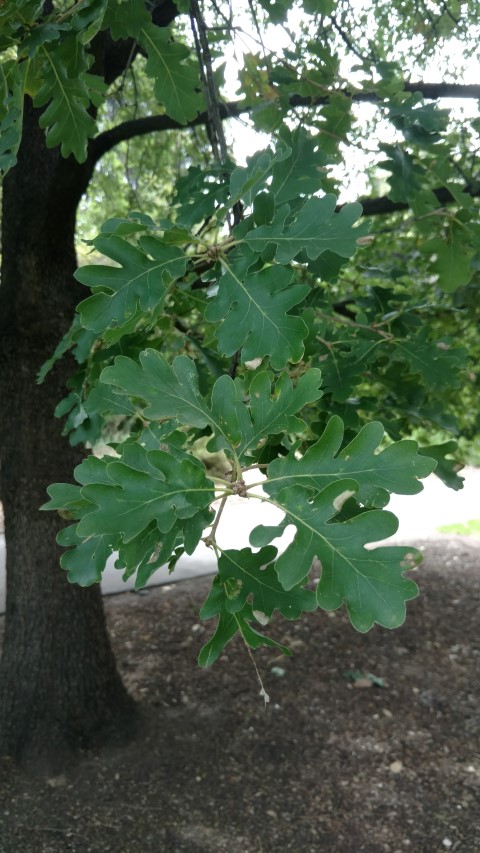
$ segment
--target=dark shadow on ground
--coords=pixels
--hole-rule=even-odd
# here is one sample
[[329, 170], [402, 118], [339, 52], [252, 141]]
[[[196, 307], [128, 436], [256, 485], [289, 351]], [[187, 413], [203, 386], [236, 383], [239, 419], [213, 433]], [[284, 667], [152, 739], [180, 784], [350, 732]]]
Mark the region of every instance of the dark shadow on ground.
[[[394, 632], [377, 628], [365, 636], [353, 632], [343, 611], [315, 614], [300, 623], [277, 622], [271, 632], [294, 647], [294, 658], [285, 659], [265, 650], [255, 656], [272, 702], [265, 711], [251, 662], [241, 643], [235, 643], [210, 671], [196, 668], [196, 655], [212, 626], [198, 621], [198, 608], [210, 584], [207, 579], [107, 599], [106, 606], [117, 658], [126, 682], [142, 707], [143, 725], [140, 738], [126, 747], [87, 753], [76, 766], [57, 778], [27, 779], [4, 763], [0, 783], [0, 853], [55, 853], [59, 851], [134, 853], [273, 853], [279, 851], [346, 853], [434, 853], [446, 850], [479, 853], [480, 841], [480, 546], [458, 536], [425, 542], [426, 560], [417, 574], [423, 595], [409, 605], [406, 625]], [[343, 674], [350, 669], [384, 678], [386, 687], [357, 688]]]

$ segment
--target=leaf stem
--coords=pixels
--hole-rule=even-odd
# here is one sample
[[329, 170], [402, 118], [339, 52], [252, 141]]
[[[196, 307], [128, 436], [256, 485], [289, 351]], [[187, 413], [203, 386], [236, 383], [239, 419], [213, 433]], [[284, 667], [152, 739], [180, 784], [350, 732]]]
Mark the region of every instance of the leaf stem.
[[[241, 631], [239, 626], [239, 630], [246, 647], [248, 653], [253, 665], [258, 681], [260, 685], [260, 695], [264, 700], [265, 710], [267, 705], [270, 701], [270, 698], [264, 687], [262, 679], [254, 658], [252, 651]], [[238, 625], [239, 623], [237, 617], [235, 616]]]
[[212, 524], [210, 534], [204, 538], [204, 541], [207, 546], [212, 547], [216, 545], [216, 532], [224, 509], [229, 495], [224, 495], [221, 501], [220, 506], [217, 512], [213, 523]]
[[[249, 490], [254, 488], [255, 487], [260, 487], [264, 485], [264, 484], [269, 481], [265, 480], [261, 481], [246, 485], [246, 489]], [[253, 495], [249, 495], [249, 497], [253, 497]]]
[[216, 483], [217, 482], [222, 484], [228, 489], [231, 494], [233, 494], [231, 487], [232, 485], [231, 481], [228, 480], [217, 476], [215, 475], [209, 475], [207, 472], [207, 478], [210, 479]]

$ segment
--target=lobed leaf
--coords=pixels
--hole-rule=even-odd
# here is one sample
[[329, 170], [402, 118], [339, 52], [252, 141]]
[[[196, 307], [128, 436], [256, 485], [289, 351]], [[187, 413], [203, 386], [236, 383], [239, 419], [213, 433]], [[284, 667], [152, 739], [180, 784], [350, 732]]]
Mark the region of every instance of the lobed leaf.
[[319, 146], [318, 139], [307, 133], [304, 128], [300, 127], [292, 132], [286, 128], [282, 128], [281, 141], [289, 146], [290, 152], [289, 156], [282, 161], [274, 161], [272, 169], [272, 179], [269, 190], [273, 197], [277, 206], [306, 194], [310, 195], [320, 189], [325, 179], [324, 167], [327, 159]]
[[384, 427], [378, 422], [372, 422], [365, 425], [348, 445], [341, 449], [344, 437], [344, 426], [340, 417], [334, 416], [329, 421], [319, 441], [309, 447], [300, 460], [293, 454], [275, 460], [270, 463], [264, 488], [269, 495], [276, 496], [285, 488], [291, 486], [301, 486], [315, 492], [321, 491], [329, 483], [347, 478], [356, 481], [356, 499], [365, 506], [381, 508], [388, 503], [390, 494], [416, 494], [424, 489], [419, 480], [429, 475], [435, 469], [436, 461], [418, 453], [418, 443], [409, 439], [398, 441], [378, 452], [384, 435]]
[[293, 307], [301, 302], [309, 291], [309, 285], [291, 285], [295, 273], [289, 268], [276, 265], [265, 267], [259, 271], [249, 271], [258, 258], [243, 246], [224, 264], [225, 271], [220, 280], [217, 294], [206, 307], [205, 316], [208, 321], [221, 323], [216, 332], [220, 351], [228, 356], [241, 349], [243, 362], [269, 355], [273, 369], [281, 369], [289, 361], [296, 364], [301, 360], [304, 350], [303, 342], [309, 331], [301, 318], [286, 313]]
[[320, 581], [317, 587], [317, 600], [320, 607], [327, 610], [337, 609], [345, 601], [351, 622], [356, 629], [362, 632], [368, 631], [376, 622], [385, 627], [392, 628], [399, 626], [405, 619], [405, 602], [419, 594], [416, 584], [403, 576], [405, 571], [413, 568], [421, 559], [419, 552], [404, 546], [388, 546], [367, 550], [366, 545], [390, 537], [398, 528], [398, 520], [392, 513], [377, 510], [367, 511], [344, 522], [336, 523], [332, 520], [346, 500], [357, 492], [356, 480], [342, 480], [327, 486], [310, 501], [304, 488], [296, 486], [284, 489], [275, 497], [275, 504], [285, 512], [284, 521], [276, 527], [264, 528], [260, 525], [251, 532], [250, 541], [253, 546], [263, 546], [282, 533], [288, 524], [294, 524], [297, 530], [293, 541], [275, 563], [280, 582], [287, 591], [299, 584], [308, 572], [315, 557], [320, 560], [322, 569]]
[[241, 440], [237, 450], [238, 455], [241, 460], [254, 450], [263, 438], [279, 433], [301, 433], [306, 425], [296, 416], [305, 406], [318, 400], [323, 395], [320, 390], [321, 372], [317, 369], [310, 369], [303, 374], [294, 387], [288, 373], [282, 373], [275, 382], [272, 389], [270, 378], [265, 371], [258, 372], [249, 386], [249, 400], [250, 418], [248, 426], [241, 435]]
[[84, 486], [81, 493], [95, 507], [83, 516], [76, 530], [81, 537], [102, 534], [121, 534], [123, 543], [127, 544], [154, 520], [161, 533], [168, 533], [178, 520], [190, 517], [209, 505], [214, 499], [213, 484], [206, 479], [204, 471], [190, 459], [185, 458], [180, 462], [167, 452], [159, 450], [146, 451], [136, 442], [125, 448], [121, 461], [108, 462], [107, 472], [112, 483], [91, 483]]
[[323, 252], [328, 251], [346, 258], [351, 257], [357, 249], [357, 239], [368, 232], [367, 222], [354, 229], [353, 225], [361, 216], [363, 207], [358, 203], [346, 204], [336, 213], [336, 197], [329, 194], [321, 198], [313, 197], [306, 201], [292, 223], [281, 229], [277, 223], [265, 225], [248, 232], [245, 236], [245, 241], [254, 252], [263, 253], [272, 244], [276, 246], [275, 259], [280, 264], [288, 264], [303, 250], [311, 260], [317, 259]]
[[47, 105], [39, 120], [39, 126], [46, 129], [46, 143], [49, 148], [60, 145], [63, 158], [73, 154], [78, 162], [82, 163], [86, 160], [88, 139], [96, 134], [96, 123], [88, 111], [91, 101], [89, 90], [85, 76], [87, 61], [76, 39], [66, 39], [62, 45], [54, 50], [42, 45], [41, 54], [43, 59], [41, 83], [34, 96], [34, 107], [41, 107]]
[[461, 379], [461, 369], [465, 366], [468, 355], [467, 350], [461, 347], [456, 347], [445, 341], [437, 341], [429, 339], [429, 330], [426, 326], [417, 333], [402, 341], [397, 341], [392, 356], [393, 360], [407, 362], [411, 374], [419, 374], [429, 387], [457, 387]]
[[173, 41], [170, 30], [165, 27], [158, 27], [151, 23], [143, 25], [139, 35], [139, 42], [147, 54], [146, 73], [155, 79], [154, 90], [156, 98], [165, 105], [166, 113], [181, 124], [185, 124], [194, 119], [204, 107], [204, 99], [201, 93], [198, 64], [190, 59], [190, 52], [186, 45]]
[[255, 553], [248, 549], [223, 551], [218, 562], [218, 576], [213, 580], [212, 590], [202, 608], [200, 617], [208, 618], [220, 612], [236, 613], [242, 610], [249, 600], [254, 617], [263, 624], [269, 620], [275, 610], [279, 610], [286, 619], [298, 619], [302, 612], [311, 612], [317, 608], [315, 593], [307, 589], [300, 583], [290, 590], [285, 590], [279, 580], [273, 564], [278, 550], [272, 546], [268, 546]]
[[92, 289], [94, 294], [81, 302], [78, 307], [83, 326], [99, 334], [110, 328], [122, 326], [135, 316], [139, 308], [143, 311], [161, 307], [171, 283], [185, 274], [187, 258], [179, 248], [165, 243], [156, 236], [147, 234], [140, 237], [136, 246], [116, 234], [107, 237], [100, 235], [92, 241], [95, 248], [119, 266], [97, 264], [82, 266], [75, 272], [75, 278]]
[[255, 649], [265, 646], [277, 649], [287, 656], [291, 654], [289, 649], [272, 639], [256, 631], [250, 624], [255, 619], [251, 606], [247, 604], [242, 611], [233, 614], [226, 611], [220, 613], [216, 630], [213, 636], [201, 649], [198, 660], [199, 665], [206, 667], [214, 663], [218, 658], [227, 644], [239, 632], [248, 647]]
[[[112, 411], [121, 411], [116, 405], [116, 396], [121, 410], [129, 411], [124, 395], [143, 401], [143, 406], [137, 403], [135, 411], [142, 411], [144, 417], [150, 420], [174, 418], [180, 423], [202, 429], [210, 425], [214, 436], [213, 449], [235, 448], [240, 459], [247, 459], [263, 439], [272, 433], [302, 431], [305, 425], [296, 416], [304, 406], [319, 399], [320, 370], [316, 369], [306, 371], [294, 388], [288, 374], [282, 374], [274, 384], [266, 372], [260, 371], [251, 382], [249, 402], [244, 401], [241, 386], [224, 374], [214, 384], [210, 405], [200, 392], [198, 375], [194, 361], [185, 356], [177, 356], [171, 365], [155, 350], [149, 349], [140, 354], [139, 363], [125, 356], [116, 357], [114, 366], [105, 368], [101, 375], [101, 382], [93, 392], [99, 400], [112, 401]], [[102, 385], [112, 385], [112, 392], [102, 393]], [[105, 411], [97, 404], [96, 410]]]
[[115, 40], [130, 38], [138, 38], [143, 27], [147, 25], [151, 22], [151, 17], [146, 8], [144, 0], [108, 0], [107, 6], [104, 13], [103, 24], [104, 28], [109, 28], [112, 38]]

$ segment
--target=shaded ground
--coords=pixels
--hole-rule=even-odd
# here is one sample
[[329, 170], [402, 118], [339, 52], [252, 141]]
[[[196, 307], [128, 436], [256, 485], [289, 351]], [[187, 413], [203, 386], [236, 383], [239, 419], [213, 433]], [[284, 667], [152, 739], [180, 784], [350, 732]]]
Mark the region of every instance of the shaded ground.
[[[355, 634], [342, 612], [315, 614], [300, 623], [277, 623], [276, 638], [293, 643], [294, 658], [280, 660], [268, 651], [255, 655], [272, 703], [264, 711], [251, 661], [239, 642], [208, 672], [198, 669], [194, 660], [211, 627], [195, 615], [210, 583], [207, 578], [152, 590], [143, 595], [126, 594], [105, 600], [119, 666], [129, 687], [141, 704], [143, 723], [138, 740], [124, 747], [88, 753], [61, 777], [26, 779], [4, 764], [0, 776], [0, 853], [55, 853], [59, 851], [134, 853], [272, 853], [278, 851], [345, 853], [480, 851], [480, 546], [457, 536], [425, 542], [426, 560], [417, 574], [423, 595], [410, 605], [406, 624], [394, 633], [378, 628], [366, 635]], [[386, 687], [357, 687], [343, 675], [350, 669], [384, 678]]]

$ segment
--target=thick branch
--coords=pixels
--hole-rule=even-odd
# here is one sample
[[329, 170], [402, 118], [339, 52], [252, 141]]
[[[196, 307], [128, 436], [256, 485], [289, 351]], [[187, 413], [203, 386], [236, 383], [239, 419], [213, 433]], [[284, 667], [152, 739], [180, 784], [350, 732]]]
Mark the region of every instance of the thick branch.
[[410, 92], [420, 92], [425, 98], [435, 100], [441, 98], [480, 99], [480, 84], [474, 84], [438, 83], [424, 83], [422, 80], [417, 82], [406, 82], [404, 85], [404, 90]]
[[[90, 156], [95, 163], [106, 153], [121, 142], [135, 137], [173, 129], [178, 130], [205, 124], [207, 120], [207, 113], [201, 113], [185, 126], [165, 115], [155, 115], [123, 122], [115, 127], [98, 135], [90, 144]], [[426, 83], [418, 82], [405, 82], [404, 89], [409, 92], [420, 92], [424, 97], [435, 100], [442, 97], [455, 98], [467, 98], [480, 99], [480, 85], [470, 85], [443, 83]], [[224, 119], [250, 113], [256, 105], [248, 104], [240, 101], [224, 103], [220, 105], [220, 116]], [[293, 94], [290, 99], [290, 105], [294, 107], [303, 106], [319, 106], [328, 102], [329, 95], [322, 96], [314, 100]], [[368, 92], [352, 93], [342, 89], [344, 95], [351, 97], [354, 102], [380, 102], [383, 100], [375, 93]]]
[[[359, 199], [359, 201], [362, 205], [363, 209], [363, 215], [370, 216], [392, 213], [407, 210], [411, 207], [407, 202], [394, 202], [384, 195], [384, 197]], [[456, 201], [447, 188], [439, 188], [432, 191], [438, 200], [439, 207]], [[462, 188], [462, 192], [473, 197], [480, 197], [480, 185], [472, 186], [468, 185]]]
[[[89, 158], [95, 163], [105, 154], [121, 142], [140, 136], [147, 135], [153, 132], [161, 132], [169, 130], [183, 130], [193, 127], [207, 124], [207, 113], [203, 112], [185, 126], [166, 115], [155, 115], [126, 121], [98, 135], [90, 144]], [[240, 103], [233, 102], [219, 105], [220, 118], [238, 117], [241, 113], [250, 111], [252, 107], [247, 107]]]

